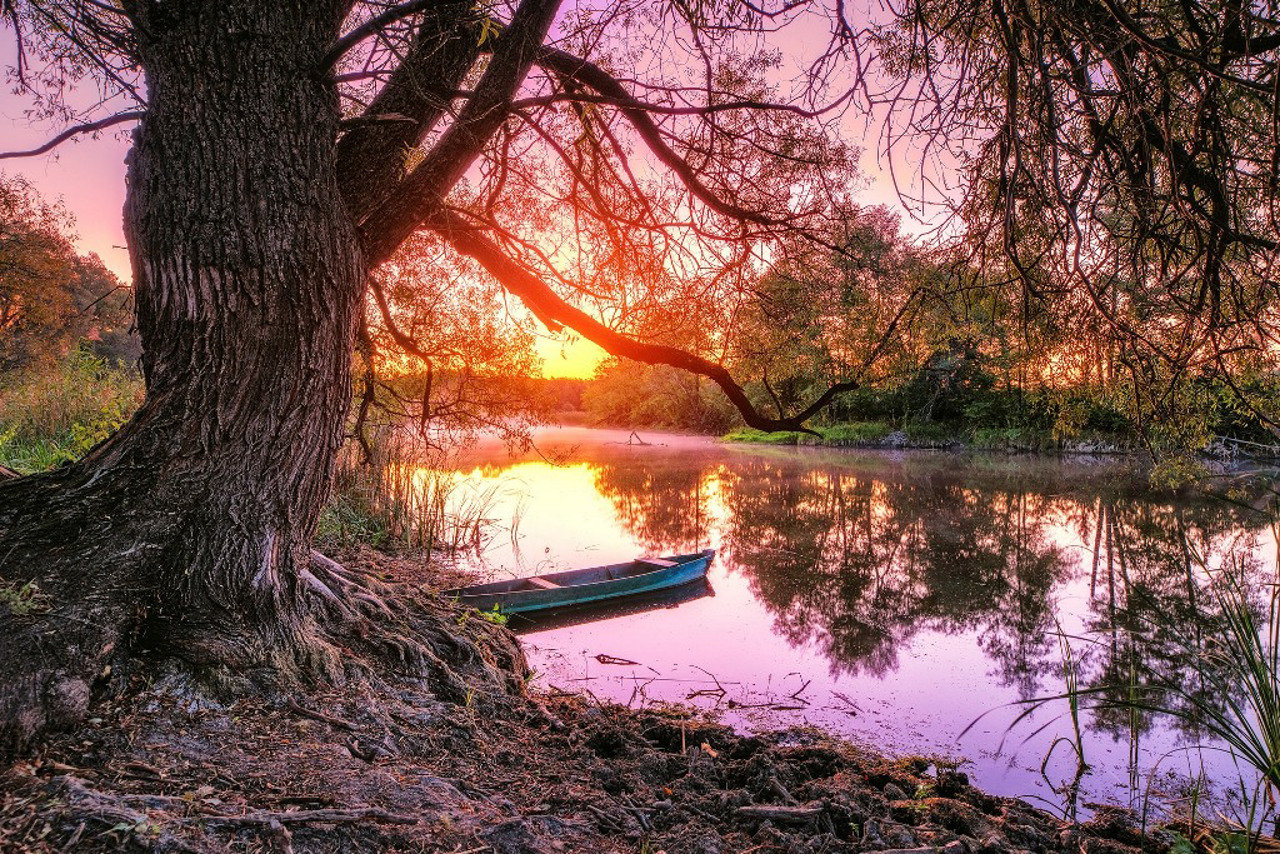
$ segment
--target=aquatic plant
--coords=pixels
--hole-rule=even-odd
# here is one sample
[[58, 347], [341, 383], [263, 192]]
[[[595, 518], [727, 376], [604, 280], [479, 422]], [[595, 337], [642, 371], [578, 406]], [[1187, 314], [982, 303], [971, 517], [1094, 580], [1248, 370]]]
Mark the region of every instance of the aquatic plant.
[[[1140, 713], [1176, 718], [1212, 741], [1204, 749], [1224, 751], [1258, 775], [1256, 781], [1243, 771], [1230, 785], [1243, 810], [1234, 822], [1224, 818], [1211, 827], [1202, 821], [1199, 831], [1194, 806], [1188, 829], [1191, 839], [1206, 850], [1215, 846], [1228, 850], [1258, 850], [1259, 828], [1271, 817], [1280, 791], [1280, 584], [1271, 581], [1265, 608], [1251, 593], [1244, 561], [1230, 556], [1219, 569], [1211, 569], [1188, 542], [1188, 569], [1199, 569], [1213, 602], [1218, 630], [1207, 638], [1181, 625], [1134, 625], [1134, 632], [1163, 630], [1180, 649], [1190, 671], [1162, 675], [1131, 668], [1128, 684], [1080, 685], [1069, 646], [1063, 637], [1065, 690], [1060, 694], [1022, 701], [1023, 710], [1010, 726], [1011, 730], [1045, 705], [1066, 701], [1076, 739], [1059, 737], [1049, 746], [1050, 755], [1063, 741], [1076, 747], [1080, 773], [1087, 769], [1080, 748], [1080, 711], [1086, 705], [1094, 712], [1113, 710], [1128, 714], [1133, 728]], [[1058, 794], [1075, 795], [1070, 786]]]
[[1266, 789], [1270, 804], [1280, 792], [1280, 622], [1280, 588], [1271, 583], [1265, 620], [1260, 620], [1246, 588], [1242, 564], [1232, 561], [1229, 567], [1210, 573], [1210, 588], [1220, 613], [1222, 631], [1206, 643], [1193, 645], [1191, 639], [1184, 638], [1197, 679], [1162, 679], [1124, 697], [1106, 699], [1103, 704], [1172, 716], [1183, 720], [1222, 742], [1227, 750], [1253, 768], [1260, 777], [1258, 786]]
[[339, 459], [335, 495], [320, 520], [318, 534], [346, 544], [362, 541], [379, 547], [392, 543], [423, 552], [441, 551], [446, 552], [483, 551], [490, 541], [505, 530], [512, 539], [518, 538], [519, 510], [505, 526], [493, 513], [500, 498], [501, 484], [478, 487], [448, 468], [448, 453], [438, 448], [428, 447], [395, 429], [377, 430], [366, 455], [354, 447], [349, 447]]

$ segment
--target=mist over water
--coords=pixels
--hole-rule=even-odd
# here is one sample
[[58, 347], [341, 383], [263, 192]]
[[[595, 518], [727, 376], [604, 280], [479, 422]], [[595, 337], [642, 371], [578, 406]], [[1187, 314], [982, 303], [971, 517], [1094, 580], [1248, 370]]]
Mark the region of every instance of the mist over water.
[[[1204, 571], [1235, 560], [1260, 592], [1276, 577], [1276, 540], [1259, 496], [1238, 487], [1231, 502], [1151, 493], [1131, 461], [724, 445], [710, 439], [643, 432], [647, 445], [629, 445], [627, 432], [558, 428], [537, 434], [537, 452], [513, 459], [501, 445], [480, 443], [456, 463], [464, 481], [495, 496], [491, 518], [516, 521], [509, 536], [493, 536], [474, 569], [485, 578], [520, 576], [712, 547], [719, 551], [708, 578], [713, 595], [693, 592], [681, 604], [525, 634], [524, 645], [542, 686], [576, 690], [634, 705], [674, 701], [716, 712], [727, 722], [749, 729], [815, 724], [892, 753], [964, 758], [974, 783], [996, 794], [1020, 796], [1061, 812], [1077, 765], [1066, 702], [1056, 702], [1014, 725], [1023, 701], [1062, 693], [1065, 661], [1071, 659], [1081, 687], [1115, 686], [1123, 692], [1137, 674], [1190, 675], [1189, 658], [1220, 629]], [[1224, 784], [1239, 778], [1230, 755], [1193, 748], [1201, 739], [1178, 721], [1114, 711], [1083, 715], [1081, 746], [1090, 769], [1081, 780], [1080, 801], [1160, 802], [1180, 795], [1189, 775]]]

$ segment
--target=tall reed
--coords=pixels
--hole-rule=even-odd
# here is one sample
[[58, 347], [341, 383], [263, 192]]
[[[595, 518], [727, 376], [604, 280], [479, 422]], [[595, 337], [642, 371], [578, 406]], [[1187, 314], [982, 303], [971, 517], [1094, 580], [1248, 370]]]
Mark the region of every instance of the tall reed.
[[[450, 467], [450, 453], [424, 444], [402, 431], [387, 427], [374, 433], [367, 459], [363, 450], [353, 445], [345, 448], [339, 459], [334, 499], [321, 522], [321, 535], [335, 535], [345, 542], [362, 541], [378, 546], [391, 544], [424, 552], [482, 552], [495, 536], [508, 529], [495, 513], [501, 496], [498, 484], [478, 485]], [[518, 524], [518, 516], [511, 521], [511, 526]]]

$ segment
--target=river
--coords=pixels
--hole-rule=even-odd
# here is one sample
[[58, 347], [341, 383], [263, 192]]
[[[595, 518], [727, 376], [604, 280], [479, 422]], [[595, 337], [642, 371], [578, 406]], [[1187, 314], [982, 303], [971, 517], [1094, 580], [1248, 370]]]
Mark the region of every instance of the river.
[[1022, 797], [1060, 814], [1069, 810], [1079, 747], [1089, 768], [1080, 780], [1077, 799], [1162, 807], [1186, 793], [1188, 779], [1201, 776], [1225, 790], [1240, 777], [1230, 755], [1197, 747], [1199, 737], [1171, 719], [1114, 711], [1082, 714], [1078, 738], [1065, 700], [1050, 702], [1024, 720], [1022, 702], [1062, 694], [1069, 675], [1083, 687], [1125, 684], [1136, 669], [1178, 675], [1190, 654], [1172, 635], [1200, 643], [1217, 630], [1204, 570], [1237, 561], [1257, 585], [1275, 579], [1277, 542], [1268, 516], [1250, 508], [1247, 490], [1234, 502], [1153, 494], [1128, 460], [727, 445], [712, 439], [641, 432], [648, 445], [629, 445], [627, 432], [554, 427], [536, 434], [536, 451], [513, 457], [498, 443], [481, 442], [456, 461], [457, 496], [484, 495], [493, 529], [480, 553], [470, 557], [479, 580], [528, 575], [711, 547], [718, 551], [704, 589], [684, 593], [685, 601], [591, 622], [527, 630], [522, 641], [542, 689], [578, 691], [632, 705], [677, 702], [697, 706], [744, 730], [816, 725], [888, 753], [961, 761], [975, 784], [993, 793]]

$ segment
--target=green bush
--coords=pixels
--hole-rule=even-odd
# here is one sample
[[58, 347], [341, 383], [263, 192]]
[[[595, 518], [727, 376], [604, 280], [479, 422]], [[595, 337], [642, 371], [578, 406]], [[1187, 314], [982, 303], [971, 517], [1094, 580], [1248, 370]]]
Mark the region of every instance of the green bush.
[[80, 457], [119, 428], [133, 413], [142, 400], [143, 384], [137, 371], [95, 355], [86, 347], [79, 347], [57, 363], [32, 366], [15, 373], [0, 385], [0, 462], [24, 473], [46, 470]]

